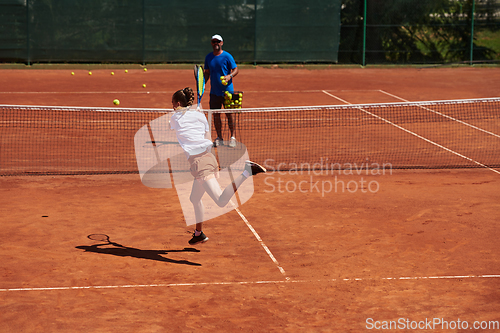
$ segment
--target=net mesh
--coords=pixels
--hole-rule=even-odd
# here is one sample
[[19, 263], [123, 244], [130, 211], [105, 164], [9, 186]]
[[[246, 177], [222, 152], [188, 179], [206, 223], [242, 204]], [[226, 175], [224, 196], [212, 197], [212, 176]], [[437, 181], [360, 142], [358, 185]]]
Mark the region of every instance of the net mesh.
[[[500, 98], [485, 99], [356, 105], [305, 107], [225, 110], [220, 112], [232, 112], [236, 125], [236, 139], [248, 149], [250, 159], [272, 170], [336, 169], [427, 168], [443, 168], [500, 167]], [[133, 173], [138, 172], [134, 143], [134, 136], [138, 130], [152, 121], [172, 111], [163, 109], [125, 109], [19, 106], [0, 105], [1, 148], [0, 153], [0, 175], [27, 175]], [[224, 139], [230, 138], [225, 124]]]

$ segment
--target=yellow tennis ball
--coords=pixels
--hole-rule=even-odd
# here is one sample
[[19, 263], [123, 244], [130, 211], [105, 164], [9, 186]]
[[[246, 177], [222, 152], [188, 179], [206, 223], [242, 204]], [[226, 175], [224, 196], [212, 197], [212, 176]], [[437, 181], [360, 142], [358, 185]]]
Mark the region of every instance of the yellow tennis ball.
[[128, 70], [125, 70], [125, 73], [128, 73]]
[[116, 105], [119, 105], [120, 103], [121, 102], [117, 99], [116, 99], [112, 102]]
[[146, 88], [146, 84], [141, 85], [144, 87], [142, 88]]
[[93, 72], [89, 71], [89, 75], [92, 75], [92, 73]]
[[73, 72], [71, 72], [71, 75], [75, 75], [75, 73]]
[[144, 71], [147, 72], [147, 68], [144, 68]]
[[114, 72], [111, 72], [111, 75], [114, 75]]

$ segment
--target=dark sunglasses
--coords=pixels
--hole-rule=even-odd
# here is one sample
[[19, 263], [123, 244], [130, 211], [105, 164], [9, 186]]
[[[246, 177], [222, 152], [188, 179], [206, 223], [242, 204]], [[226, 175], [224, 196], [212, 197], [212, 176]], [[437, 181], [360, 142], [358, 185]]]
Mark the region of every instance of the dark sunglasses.
[[221, 42], [220, 40], [212, 40], [211, 43], [213, 44], [217, 44]]

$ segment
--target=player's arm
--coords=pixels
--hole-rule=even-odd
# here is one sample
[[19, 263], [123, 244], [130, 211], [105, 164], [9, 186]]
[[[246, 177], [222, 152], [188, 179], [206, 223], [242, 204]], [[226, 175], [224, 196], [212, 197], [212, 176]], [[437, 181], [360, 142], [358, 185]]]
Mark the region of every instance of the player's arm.
[[208, 121], [205, 115], [203, 114], [201, 117], [201, 121], [203, 124], [205, 128], [205, 134], [204, 138], [211, 141], [211, 135], [210, 128], [208, 122]]
[[236, 67], [232, 69], [229, 75], [226, 75], [225, 78], [226, 81], [229, 81], [236, 76], [239, 72], [238, 67]]
[[204, 70], [204, 74], [205, 82], [206, 83], [209, 81], [210, 77], [210, 71], [208, 67], [209, 66], [205, 66]]

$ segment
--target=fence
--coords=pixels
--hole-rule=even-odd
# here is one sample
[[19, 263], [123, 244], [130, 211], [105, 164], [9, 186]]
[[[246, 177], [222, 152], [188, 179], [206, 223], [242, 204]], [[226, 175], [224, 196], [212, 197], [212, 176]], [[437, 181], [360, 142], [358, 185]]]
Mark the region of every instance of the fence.
[[206, 54], [211, 51], [210, 36], [217, 33], [224, 37], [224, 49], [230, 52], [239, 63], [354, 63], [358, 64], [395, 63], [436, 63], [494, 61], [500, 60], [500, 0], [256, 0], [168, 0], [0, 0], [0, 62], [100, 62], [165, 63], [202, 62]]
[[340, 1], [316, 0], [304, 5], [302, 0], [213, 0], [209, 1], [199, 0], [73, 0], [1, 0], [0, 58], [4, 61], [40, 62], [200, 62], [211, 51], [210, 40], [213, 34], [222, 34], [225, 44], [224, 48], [233, 55], [238, 62], [305, 62], [310, 61], [337, 62], [340, 28]]

